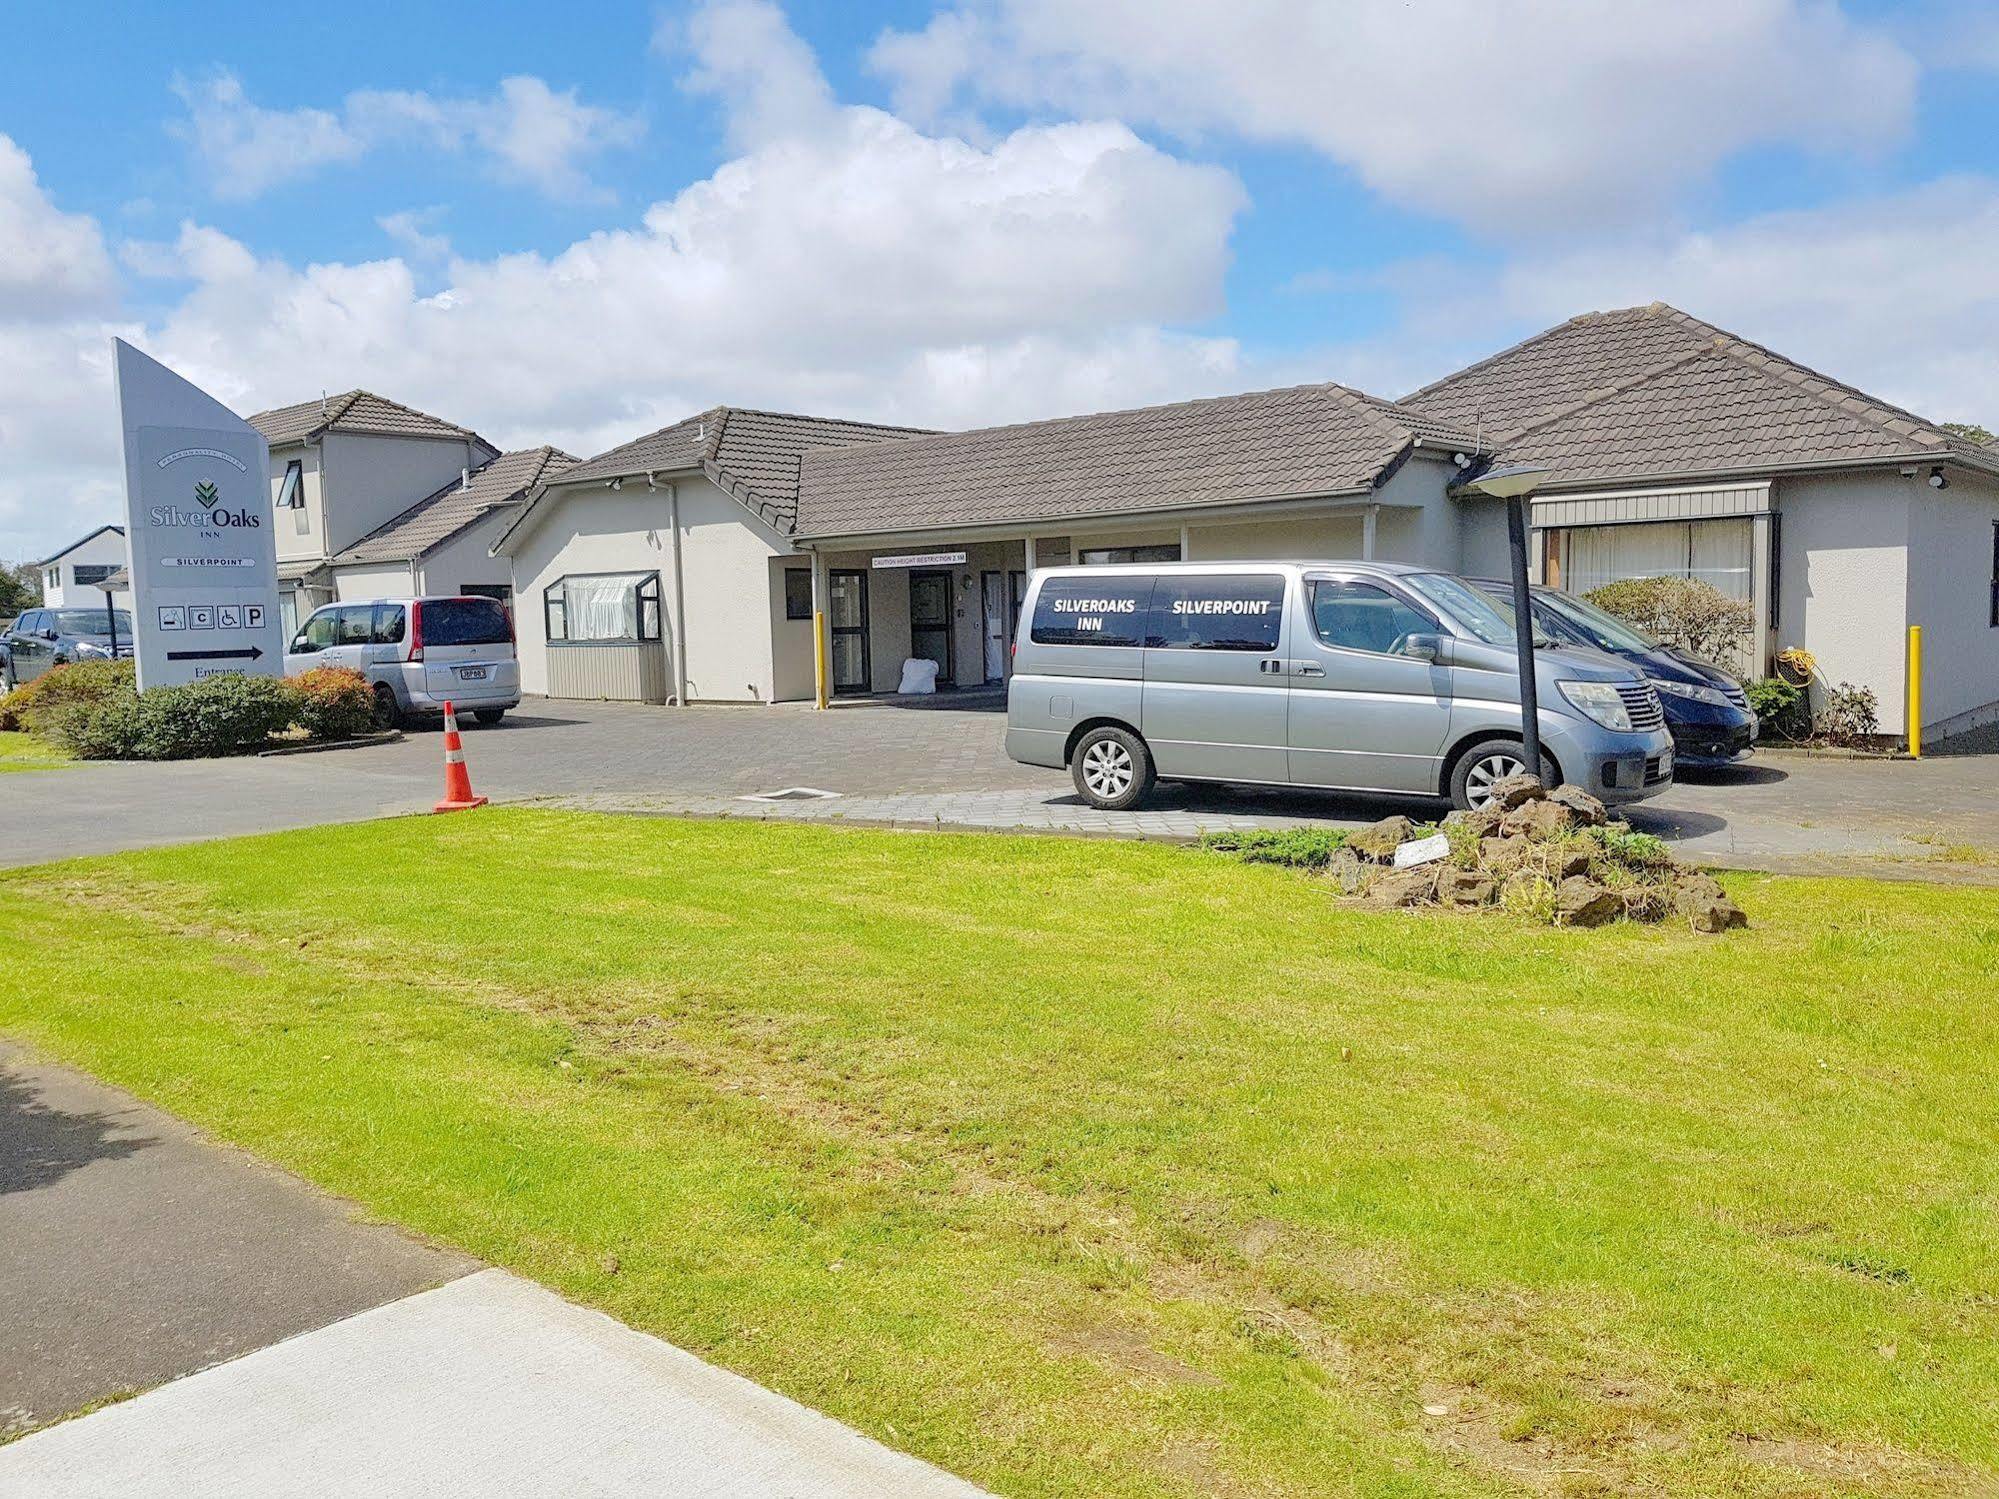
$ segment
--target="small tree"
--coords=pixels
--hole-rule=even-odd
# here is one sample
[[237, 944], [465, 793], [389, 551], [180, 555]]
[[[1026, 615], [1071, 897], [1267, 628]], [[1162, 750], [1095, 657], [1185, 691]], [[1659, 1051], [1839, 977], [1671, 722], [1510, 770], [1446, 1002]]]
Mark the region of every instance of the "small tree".
[[1739, 662], [1754, 633], [1755, 613], [1750, 603], [1732, 598], [1704, 581], [1674, 577], [1624, 579], [1592, 590], [1587, 597], [1598, 606], [1662, 640], [1704, 660], [1725, 664]]
[[32, 563], [8, 564], [0, 561], [0, 619], [14, 618], [41, 603], [40, 568]]
[[1994, 442], [1994, 434], [1982, 425], [1974, 423], [1947, 422], [1941, 424], [1943, 430], [1966, 440], [1982, 444], [1990, 444]]

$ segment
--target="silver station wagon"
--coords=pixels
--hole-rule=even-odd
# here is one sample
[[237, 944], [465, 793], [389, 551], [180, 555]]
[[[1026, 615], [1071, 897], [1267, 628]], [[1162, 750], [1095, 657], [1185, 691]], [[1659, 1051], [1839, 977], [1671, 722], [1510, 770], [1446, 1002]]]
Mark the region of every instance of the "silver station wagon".
[[[1461, 809], [1481, 806], [1495, 781], [1524, 769], [1514, 623], [1483, 594], [1456, 576], [1413, 566], [1369, 562], [1283, 562], [1051, 568], [1030, 579], [1009, 690], [1006, 748], [1017, 762], [1071, 770], [1078, 792], [1095, 807], [1119, 811], [1139, 804], [1157, 779], [1275, 785], [1448, 797]], [[1535, 651], [1544, 779], [1573, 781], [1610, 803], [1652, 796], [1672, 782], [1672, 749], [1658, 697], [1628, 666], [1598, 652], [1553, 647]]]

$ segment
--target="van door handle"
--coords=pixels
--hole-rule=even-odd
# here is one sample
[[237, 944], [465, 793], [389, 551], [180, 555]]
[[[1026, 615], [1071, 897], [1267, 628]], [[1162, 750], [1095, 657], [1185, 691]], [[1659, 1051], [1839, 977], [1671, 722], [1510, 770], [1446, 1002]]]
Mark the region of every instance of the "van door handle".
[[1325, 676], [1324, 668], [1308, 662], [1295, 663], [1294, 674], [1303, 677], [1321, 677]]

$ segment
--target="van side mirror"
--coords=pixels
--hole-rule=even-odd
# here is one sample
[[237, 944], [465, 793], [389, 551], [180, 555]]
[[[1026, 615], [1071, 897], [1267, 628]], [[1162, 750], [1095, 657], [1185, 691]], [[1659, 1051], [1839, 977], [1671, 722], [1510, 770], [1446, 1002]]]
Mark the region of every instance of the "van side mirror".
[[1412, 633], [1404, 638], [1400, 653], [1405, 656], [1435, 664], [1443, 662], [1446, 655], [1446, 643], [1443, 636], [1432, 633]]

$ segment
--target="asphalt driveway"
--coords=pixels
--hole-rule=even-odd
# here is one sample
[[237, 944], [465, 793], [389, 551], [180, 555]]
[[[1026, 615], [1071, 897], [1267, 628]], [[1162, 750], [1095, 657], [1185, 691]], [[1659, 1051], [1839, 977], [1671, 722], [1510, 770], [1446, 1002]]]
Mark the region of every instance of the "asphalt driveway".
[[[626, 704], [531, 702], [499, 727], [466, 729], [467, 754], [476, 790], [498, 801], [538, 799], [607, 810], [1182, 836], [1212, 827], [1303, 822], [1352, 825], [1412, 807], [1398, 799], [1198, 787], [1163, 788], [1153, 806], [1133, 815], [1098, 814], [1081, 803], [1063, 774], [1014, 764], [1004, 757], [996, 699], [947, 698], [919, 708], [884, 704], [843, 706], [822, 714], [802, 706], [669, 709]], [[316, 754], [185, 763], [94, 765], [0, 776], [0, 864], [32, 864], [63, 856], [425, 811], [441, 791], [441, 737], [435, 728], [416, 730], [399, 743]], [[1767, 752], [1745, 767], [1685, 779], [1663, 796], [1629, 810], [1631, 821], [1702, 859], [1777, 867], [1804, 867], [1860, 857], [1930, 862], [1947, 844], [1999, 848], [1999, 759], [1989, 755], [1934, 757], [1918, 762], [1818, 758]], [[744, 799], [798, 787], [836, 792], [833, 799], [762, 802]]]

